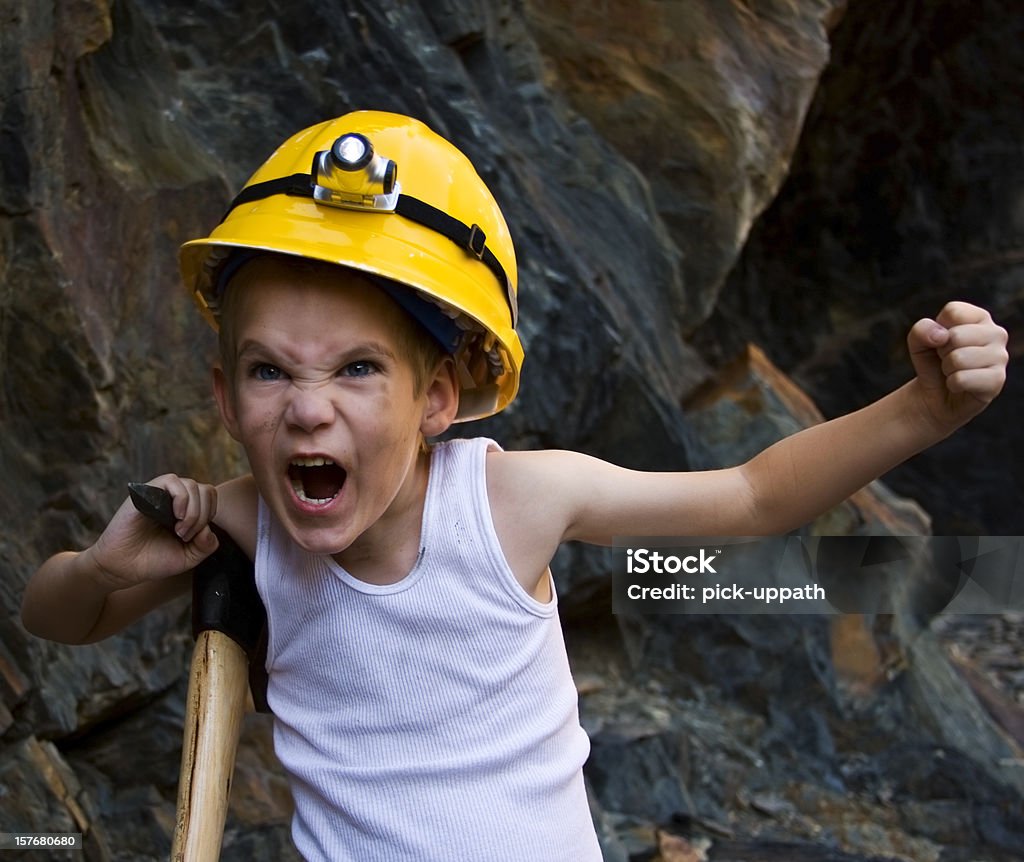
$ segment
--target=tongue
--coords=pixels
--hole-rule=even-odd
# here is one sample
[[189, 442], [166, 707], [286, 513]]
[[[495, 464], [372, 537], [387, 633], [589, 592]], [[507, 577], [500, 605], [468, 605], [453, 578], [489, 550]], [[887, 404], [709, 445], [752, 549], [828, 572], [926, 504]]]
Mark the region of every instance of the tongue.
[[345, 471], [336, 465], [326, 465], [318, 467], [307, 467], [297, 468], [303, 487], [303, 491], [308, 498], [324, 500], [333, 498], [341, 489], [345, 480]]

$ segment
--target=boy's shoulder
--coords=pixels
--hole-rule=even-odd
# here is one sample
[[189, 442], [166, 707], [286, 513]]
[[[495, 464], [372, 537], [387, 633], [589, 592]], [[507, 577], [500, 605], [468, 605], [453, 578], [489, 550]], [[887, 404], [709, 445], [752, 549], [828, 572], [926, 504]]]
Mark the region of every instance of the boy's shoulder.
[[492, 448], [486, 452], [486, 479], [488, 492], [492, 505], [506, 508], [509, 513], [519, 513], [513, 517], [525, 517], [527, 513], [541, 511], [574, 495], [578, 482], [587, 471], [586, 456], [567, 450], [507, 450]]
[[229, 534], [250, 559], [254, 559], [256, 551], [259, 496], [255, 480], [250, 473], [217, 485], [217, 508], [214, 522]]
[[[495, 502], [505, 501], [514, 506], [524, 505], [543, 485], [542, 480], [548, 476], [560, 453], [553, 451], [529, 450], [507, 450], [489, 437], [450, 438], [434, 445], [431, 470], [436, 470], [443, 464], [442, 470], [455, 469], [461, 471], [483, 469], [489, 498], [493, 507]], [[438, 455], [443, 455], [443, 460], [439, 463]]]

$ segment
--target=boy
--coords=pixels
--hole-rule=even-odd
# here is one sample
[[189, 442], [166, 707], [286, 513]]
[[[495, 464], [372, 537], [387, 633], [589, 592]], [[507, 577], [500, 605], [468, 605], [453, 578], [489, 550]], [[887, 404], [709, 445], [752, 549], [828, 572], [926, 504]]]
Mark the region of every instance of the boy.
[[516, 332], [515, 260], [505, 224], [495, 202], [462, 154], [413, 119], [367, 111], [314, 127], [287, 141], [250, 180], [212, 236], [183, 247], [183, 271], [201, 306], [220, 330], [221, 361], [214, 373], [214, 390], [225, 426], [246, 451], [253, 473], [215, 488], [169, 474], [152, 481], [172, 494], [179, 540], [148, 524], [126, 501], [92, 548], [47, 560], [28, 585], [23, 610], [24, 625], [41, 636], [79, 644], [106, 637], [189, 585], [189, 569], [215, 549], [211, 520], [226, 530], [255, 562], [257, 584], [270, 618], [268, 702], [275, 716], [275, 747], [290, 776], [295, 803], [293, 840], [308, 860], [600, 860], [581, 775], [589, 744], [580, 724], [547, 564], [567, 539], [609, 544], [614, 535], [758, 535], [792, 530], [970, 419], [998, 394], [1005, 378], [1006, 334], [981, 308], [955, 302], [912, 328], [908, 340], [916, 378], [875, 404], [782, 441], [741, 467], [697, 474], [637, 474], [574, 452], [505, 452], [483, 439], [425, 445], [456, 421], [498, 412], [515, 397], [523, 353]]

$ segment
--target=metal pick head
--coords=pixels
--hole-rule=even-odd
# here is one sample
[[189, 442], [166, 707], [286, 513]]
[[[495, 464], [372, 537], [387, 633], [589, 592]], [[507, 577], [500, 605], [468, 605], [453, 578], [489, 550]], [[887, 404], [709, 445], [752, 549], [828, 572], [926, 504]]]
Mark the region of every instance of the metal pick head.
[[173, 531], [177, 522], [173, 509], [173, 501], [170, 493], [163, 489], [151, 485], [140, 483], [128, 483], [129, 493], [133, 503], [138, 511], [158, 524], [169, 530]]

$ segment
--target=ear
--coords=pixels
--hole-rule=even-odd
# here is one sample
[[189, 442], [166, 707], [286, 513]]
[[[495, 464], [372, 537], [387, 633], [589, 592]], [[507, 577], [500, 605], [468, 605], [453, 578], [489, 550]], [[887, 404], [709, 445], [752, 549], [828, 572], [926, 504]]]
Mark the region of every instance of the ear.
[[420, 430], [424, 437], [428, 438], [444, 433], [453, 422], [459, 407], [459, 389], [457, 373], [453, 357], [445, 357], [437, 366], [425, 389], [426, 400]]
[[238, 422], [235, 406], [233, 389], [222, 366], [218, 362], [213, 368], [213, 386], [214, 394], [224, 426], [235, 440], [239, 441]]

